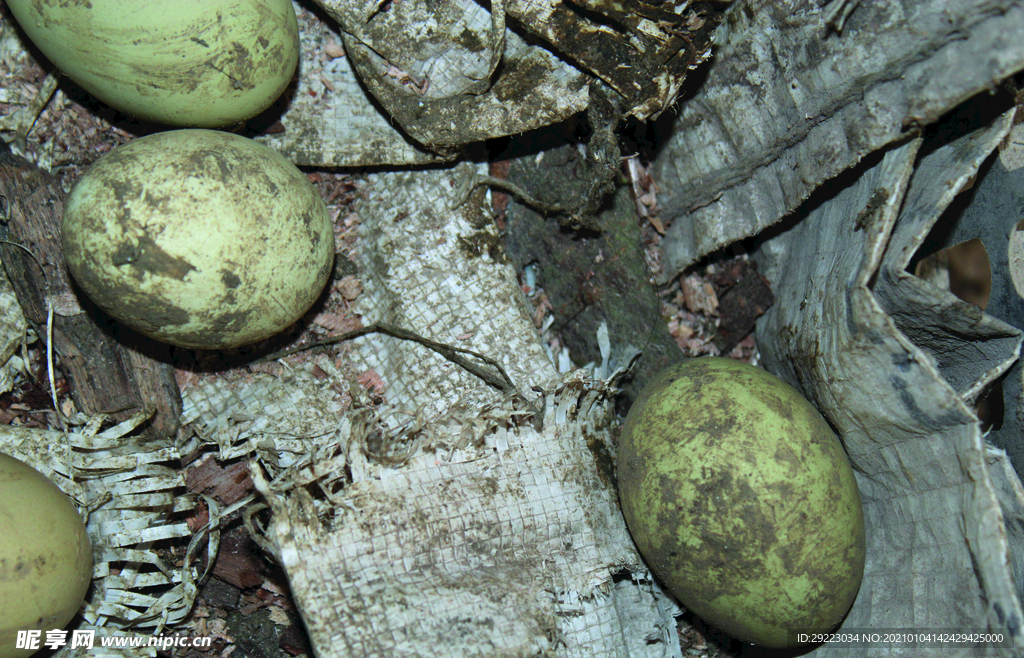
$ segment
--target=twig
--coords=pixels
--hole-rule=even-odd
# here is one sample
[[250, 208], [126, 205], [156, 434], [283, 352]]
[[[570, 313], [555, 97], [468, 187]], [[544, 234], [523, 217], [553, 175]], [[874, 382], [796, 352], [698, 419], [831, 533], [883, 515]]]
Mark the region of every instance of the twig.
[[457, 197], [454, 206], [458, 207], [464, 204], [475, 189], [480, 186], [495, 187], [511, 195], [527, 206], [539, 211], [543, 214], [555, 214], [572, 213], [573, 207], [556, 203], [547, 203], [533, 197], [521, 187], [507, 180], [491, 176], [474, 173], [470, 175], [457, 193]]
[[60, 428], [67, 437], [67, 431], [66, 422], [58, 400], [55, 383], [53, 349], [53, 324], [54, 310], [51, 304], [47, 304], [47, 318], [46, 351], [47, 373], [51, 397], [55, 413], [59, 421]]
[[43, 112], [57, 88], [59, 75], [51, 72], [47, 76], [29, 104], [7, 116], [0, 118], [0, 131], [14, 131], [13, 142], [19, 154], [24, 153], [27, 143], [27, 138], [38, 118]]
[[843, 28], [846, 21], [860, 3], [860, 0], [832, 0], [826, 5], [830, 7], [826, 10], [824, 23], [827, 29], [834, 31], [837, 35], [842, 33]]
[[[405, 329], [384, 323], [373, 324], [341, 334], [312, 342], [306, 345], [289, 348], [266, 355], [252, 362], [253, 364], [274, 360], [303, 351], [314, 350], [374, 333], [382, 334], [402, 340], [407, 340], [419, 343], [466, 370], [504, 393], [516, 393], [516, 387], [502, 366], [492, 358], [471, 350], [453, 346], [431, 340]], [[462, 356], [471, 356], [494, 368], [497, 374]]]

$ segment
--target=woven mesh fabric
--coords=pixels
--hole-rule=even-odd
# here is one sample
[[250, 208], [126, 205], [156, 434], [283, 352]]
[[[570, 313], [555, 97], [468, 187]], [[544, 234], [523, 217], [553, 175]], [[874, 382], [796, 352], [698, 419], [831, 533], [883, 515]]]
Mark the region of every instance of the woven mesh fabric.
[[[460, 191], [474, 167], [373, 174], [361, 190], [359, 276], [365, 289], [356, 306], [365, 324], [384, 321], [437, 341], [474, 350], [500, 362], [522, 396], [512, 397], [415, 342], [371, 334], [350, 342], [342, 356], [355, 372], [372, 372], [380, 379], [382, 404], [368, 418], [355, 408], [331, 414], [330, 382], [309, 375], [310, 363], [296, 365], [285, 383], [262, 373], [186, 389], [186, 417], [203, 424], [208, 437], [237, 452], [254, 446], [263, 457], [253, 476], [274, 512], [265, 536], [285, 568], [317, 657], [422, 656], [532, 656], [543, 650], [566, 656], [679, 656], [672, 615], [679, 610], [649, 582], [620, 513], [612, 473], [613, 389], [585, 369], [560, 377], [541, 345], [512, 268], [492, 245], [497, 237], [480, 192], [462, 205]], [[409, 447], [392, 464], [375, 459], [371, 447], [392, 442]], [[308, 454], [281, 464], [278, 443], [288, 455], [301, 444]], [[626, 571], [637, 575], [615, 583], [612, 575]]]

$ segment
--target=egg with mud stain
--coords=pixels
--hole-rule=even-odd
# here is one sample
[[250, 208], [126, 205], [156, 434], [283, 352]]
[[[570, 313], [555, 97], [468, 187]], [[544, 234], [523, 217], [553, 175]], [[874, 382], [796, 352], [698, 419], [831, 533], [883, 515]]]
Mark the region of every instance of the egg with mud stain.
[[76, 182], [66, 201], [62, 225], [62, 247], [71, 276], [88, 297], [116, 320], [145, 335], [170, 344], [192, 348], [221, 349], [252, 343], [276, 334], [297, 321], [320, 295], [333, 268], [334, 232], [324, 200], [302, 172], [280, 154], [252, 140], [220, 131], [188, 129], [154, 134], [128, 142], [99, 158]]
[[774, 648], [799, 646], [802, 634], [824, 633], [839, 624], [855, 600], [865, 567], [865, 523], [858, 486], [843, 446], [821, 414], [791, 386], [761, 368], [730, 359], [704, 356], [666, 367], [642, 391], [627, 414], [620, 440], [617, 471], [621, 503], [627, 524], [646, 562], [683, 605], [709, 623], [743, 641]]
[[295, 72], [300, 52], [297, 20], [291, 0], [93, 0], [76, 2], [61, 0], [8, 0], [8, 6], [26, 35], [53, 64], [78, 85], [113, 108], [145, 120], [181, 127], [217, 127], [243, 122], [268, 108], [285, 90]]

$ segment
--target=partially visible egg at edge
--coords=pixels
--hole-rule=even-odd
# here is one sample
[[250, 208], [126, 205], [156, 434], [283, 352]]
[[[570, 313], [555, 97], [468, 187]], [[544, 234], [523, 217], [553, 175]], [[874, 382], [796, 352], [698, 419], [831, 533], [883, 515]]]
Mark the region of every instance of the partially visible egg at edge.
[[0, 658], [23, 658], [35, 652], [16, 648], [17, 632], [23, 630], [46, 631], [65, 628], [78, 611], [89, 589], [93, 568], [92, 549], [85, 525], [72, 502], [54, 483], [28, 464], [0, 452]]
[[56, 0], [8, 0], [8, 5], [22, 29], [52, 63], [79, 86], [117, 110], [145, 120], [179, 127], [222, 127], [247, 120], [268, 109], [287, 87], [295, 72], [299, 56], [298, 23], [290, 0], [187, 0], [165, 1], [93, 0], [89, 2], [67, 2]]

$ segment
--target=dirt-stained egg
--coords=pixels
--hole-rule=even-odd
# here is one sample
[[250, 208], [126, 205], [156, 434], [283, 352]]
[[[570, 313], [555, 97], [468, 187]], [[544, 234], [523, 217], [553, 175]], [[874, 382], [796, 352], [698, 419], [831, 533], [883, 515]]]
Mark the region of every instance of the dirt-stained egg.
[[170, 344], [192, 348], [225, 349], [255, 342], [280, 332], [298, 320], [320, 295], [332, 270], [334, 255], [333, 229], [324, 200], [302, 172], [276, 151], [245, 137], [217, 131], [191, 129], [152, 134], [119, 146], [91, 165], [72, 188], [66, 202], [62, 226], [63, 251], [71, 276], [85, 294], [116, 320], [145, 335]]
[[297, 20], [291, 0], [94, 0], [75, 2], [61, 0], [8, 0], [8, 5], [24, 32], [51, 62], [74, 82], [113, 108], [143, 119], [180, 127], [217, 127], [242, 122], [267, 109], [284, 92], [296, 69], [299, 53]]
[[628, 527], [648, 565], [684, 605], [707, 622], [743, 641], [775, 648], [800, 645], [800, 634], [824, 633], [838, 625], [855, 600], [865, 567], [865, 525], [857, 483], [842, 445], [820, 413], [791, 386], [760, 368], [730, 359], [709, 357], [692, 359], [667, 367], [644, 388], [627, 414], [620, 440], [617, 471], [621, 503]]
[[18, 631], [47, 631], [64, 628], [75, 616], [86, 596], [92, 577], [93, 565], [91, 544], [82, 518], [70, 500], [52, 481], [27, 464], [0, 452], [0, 658], [23, 658], [32, 654], [33, 650], [17, 648]]

